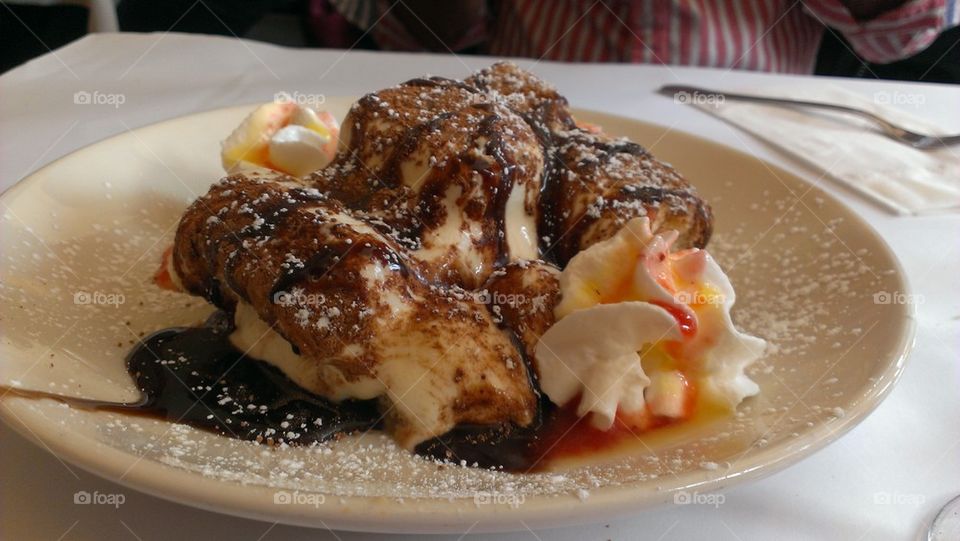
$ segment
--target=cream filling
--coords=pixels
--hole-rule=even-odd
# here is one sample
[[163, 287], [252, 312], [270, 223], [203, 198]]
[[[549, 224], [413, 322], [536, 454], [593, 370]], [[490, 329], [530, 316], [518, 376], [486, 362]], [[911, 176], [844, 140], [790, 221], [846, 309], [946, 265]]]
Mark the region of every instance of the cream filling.
[[414, 252], [415, 257], [422, 261], [432, 261], [446, 255], [451, 247], [470, 250], [471, 240], [468, 234], [464, 229], [464, 219], [462, 211], [457, 202], [463, 193], [460, 185], [452, 185], [447, 188], [441, 203], [443, 207], [445, 216], [444, 222], [437, 227], [429, 230], [424, 235], [422, 241], [422, 247]]
[[[261, 319], [253, 307], [243, 301], [238, 304], [235, 315], [236, 330], [229, 337], [233, 345], [250, 356], [274, 365], [301, 387], [335, 401], [351, 398], [368, 399], [385, 396], [391, 404], [383, 410], [399, 420], [394, 435], [401, 446], [411, 449], [421, 442], [449, 431], [454, 425], [454, 407], [459, 397], [460, 389], [454, 382], [454, 375], [459, 367], [467, 375], [481, 369], [472, 365], [475, 355], [470, 342], [459, 343], [450, 336], [443, 340], [445, 360], [458, 359], [465, 361], [459, 366], [452, 362], [439, 363], [436, 349], [427, 345], [436, 343], [435, 329], [421, 329], [423, 325], [409, 323], [416, 315], [409, 300], [387, 286], [385, 279], [389, 272], [379, 262], [373, 261], [361, 270], [361, 279], [367, 281], [369, 290], [378, 292], [380, 304], [388, 310], [370, 317], [377, 317], [371, 344], [348, 344], [335, 356], [339, 360], [366, 354], [368, 348], [374, 348], [378, 362], [369, 376], [348, 381], [334, 365], [333, 360], [308, 359], [294, 352], [291, 344]], [[511, 383], [497, 374], [484, 372], [486, 383], [497, 389], [507, 389]], [[297, 296], [295, 291], [290, 298], [296, 303]], [[398, 333], [397, 329], [411, 329]]]
[[[236, 329], [230, 336], [231, 343], [249, 356], [271, 364], [279, 369], [296, 384], [310, 391], [335, 401], [350, 399], [371, 399], [386, 395], [390, 403], [385, 410], [401, 420], [399, 431], [395, 434], [398, 444], [411, 450], [421, 442], [449, 431], [454, 426], [450, 405], [455, 404], [460, 390], [447, 375], [453, 371], [434, 370], [436, 351], [424, 349], [422, 345], [428, 338], [415, 333], [383, 344], [380, 351], [385, 360], [378, 364], [372, 376], [348, 382], [332, 364], [309, 359], [295, 353], [290, 343], [267, 325], [250, 305], [242, 302], [237, 307], [235, 318]], [[363, 347], [346, 345], [339, 355], [347, 357], [363, 353]], [[453, 346], [447, 357], [468, 358], [469, 352], [459, 351]], [[506, 387], [506, 382], [498, 380], [498, 376], [492, 374], [487, 378], [493, 386]]]
[[443, 223], [437, 227], [430, 230], [424, 235], [421, 248], [412, 252], [413, 256], [421, 261], [432, 262], [447, 257], [452, 249], [457, 256], [456, 263], [458, 272], [464, 275], [476, 277], [482, 275], [486, 272], [485, 263], [481, 253], [473, 246], [473, 240], [481, 235], [482, 231], [478, 223], [465, 220], [462, 209], [457, 202], [462, 195], [462, 188], [458, 185], [451, 185], [446, 191], [442, 203], [446, 217]]
[[524, 260], [534, 260], [538, 258], [538, 247], [536, 217], [526, 211], [527, 186], [525, 184], [515, 183], [508, 198], [505, 207], [504, 225], [508, 250], [511, 261]]
[[[334, 401], [339, 401], [350, 398], [363, 399], [375, 398], [384, 392], [384, 384], [375, 378], [364, 378], [354, 381], [348, 381], [334, 365], [309, 360], [294, 352], [292, 345], [263, 320], [259, 316], [254, 308], [246, 302], [240, 301], [237, 306], [234, 319], [235, 329], [229, 338], [234, 347], [252, 357], [270, 363], [279, 369], [293, 381], [303, 388], [316, 392], [321, 389], [331, 391], [319, 393]], [[357, 352], [345, 345], [341, 355], [349, 357]]]

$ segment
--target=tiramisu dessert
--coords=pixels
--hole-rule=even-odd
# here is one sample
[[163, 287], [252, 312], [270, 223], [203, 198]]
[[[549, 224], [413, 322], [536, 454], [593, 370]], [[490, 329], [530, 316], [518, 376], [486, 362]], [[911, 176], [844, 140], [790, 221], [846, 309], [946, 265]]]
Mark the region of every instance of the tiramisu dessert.
[[633, 142], [608, 136], [595, 127], [577, 125], [564, 98], [541, 80], [510, 63], [498, 63], [461, 81], [434, 77], [417, 79], [361, 97], [338, 126], [331, 115], [289, 102], [262, 105], [225, 141], [222, 156], [228, 174], [186, 210], [156, 278], [159, 286], [203, 297], [219, 310], [204, 327], [160, 330], [131, 353], [127, 366], [145, 397], [141, 409], [230, 436], [279, 446], [311, 444], [357, 431], [381, 429], [410, 452], [469, 465], [523, 471], [539, 468], [576, 438], [609, 441], [687, 419], [703, 408], [732, 411], [742, 399], [759, 391], [743, 370], [763, 353], [764, 341], [738, 332], [729, 318], [735, 295], [728, 278], [705, 250], [713, 226], [710, 208], [679, 173]]

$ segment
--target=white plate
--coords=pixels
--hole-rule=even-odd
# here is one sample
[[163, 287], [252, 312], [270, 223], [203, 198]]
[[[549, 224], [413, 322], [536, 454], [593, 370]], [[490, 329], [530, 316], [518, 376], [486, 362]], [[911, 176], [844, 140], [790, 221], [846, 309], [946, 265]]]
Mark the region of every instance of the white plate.
[[[305, 449], [274, 450], [153, 419], [74, 409], [55, 401], [5, 393], [0, 400], [0, 414], [9, 425], [65, 460], [117, 482], [168, 499], [208, 509], [271, 521], [353, 530], [407, 532], [474, 532], [546, 527], [601, 520], [663, 502], [685, 503], [708, 492], [779, 470], [831, 442], [860, 422], [892, 388], [912, 342], [914, 324], [903, 274], [894, 256], [873, 230], [839, 202], [789, 173], [726, 147], [652, 124], [582, 111], [577, 116], [646, 145], [685, 174], [715, 208], [716, 234], [709, 247], [728, 271], [739, 295], [734, 318], [748, 331], [768, 339], [777, 349], [751, 369], [762, 395], [742, 403], [737, 416], [706, 425], [654, 434], [622, 450], [581, 463], [557, 463], [556, 472], [518, 475], [438, 465], [409, 455], [378, 434], [346, 439], [321, 452]], [[3, 194], [0, 379], [3, 385], [106, 400], [132, 400], [137, 394], [124, 369], [124, 356], [138, 335], [174, 325], [195, 323], [211, 310], [202, 301], [156, 289], [149, 279], [185, 205], [220, 176], [219, 142], [252, 108], [248, 106], [201, 113], [160, 123], [107, 139], [52, 163]], [[327, 106], [341, 118], [352, 99], [328, 99]]]

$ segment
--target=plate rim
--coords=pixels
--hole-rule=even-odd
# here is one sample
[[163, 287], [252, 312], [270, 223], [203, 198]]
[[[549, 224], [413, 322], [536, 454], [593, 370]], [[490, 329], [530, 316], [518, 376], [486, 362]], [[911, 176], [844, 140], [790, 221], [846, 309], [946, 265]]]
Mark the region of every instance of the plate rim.
[[[52, 423], [40, 423], [40, 435], [12, 411], [10, 400], [35, 400], [12, 395], [0, 398], [0, 419], [26, 439], [75, 466], [114, 483], [170, 501], [228, 515], [308, 527], [382, 533], [462, 533], [465, 527], [474, 533], [518, 531], [527, 528], [553, 528], [603, 520], [668, 503], [678, 491], [714, 492], [750, 480], [757, 480], [787, 468], [841, 438], [875, 411], [899, 381], [916, 338], [916, 307], [907, 302], [903, 307], [899, 339], [877, 381], [860, 395], [856, 410], [831, 423], [831, 431], [821, 424], [795, 438], [759, 450], [737, 471], [717, 476], [715, 472], [703, 472], [702, 479], [683, 486], [654, 491], [632, 485], [614, 485], [594, 489], [586, 499], [571, 495], [533, 497], [517, 509], [505, 504], [475, 505], [472, 499], [404, 498], [404, 504], [397, 505], [394, 498], [383, 496], [334, 496], [313, 510], [308, 506], [274, 506], [269, 513], [263, 511], [261, 502], [250, 500], [250, 492], [275, 493], [282, 489], [210, 478], [150, 459], [142, 459], [75, 433], [70, 443], [57, 436], [62, 430]], [[905, 295], [913, 291], [899, 258], [873, 226], [839, 198], [787, 169], [744, 151], [691, 133], [632, 117], [572, 107], [574, 114], [598, 123], [623, 122], [659, 129], [744, 159], [762, 162], [773, 174], [803, 182], [813, 194], [825, 198], [845, 211], [844, 220], [852, 220], [880, 247]], [[102, 138], [62, 156], [29, 173], [0, 194], [0, 203], [5, 203], [42, 174], [92, 147], [130, 136], [131, 132], [155, 129], [196, 117], [255, 107], [256, 102], [200, 111], [162, 120]], [[135, 459], [128, 472], [117, 466], [124, 457]], [[356, 100], [348, 96], [330, 96], [330, 100]], [[242, 490], [222, 490], [224, 483]], [[99, 449], [91, 454], [90, 443]]]

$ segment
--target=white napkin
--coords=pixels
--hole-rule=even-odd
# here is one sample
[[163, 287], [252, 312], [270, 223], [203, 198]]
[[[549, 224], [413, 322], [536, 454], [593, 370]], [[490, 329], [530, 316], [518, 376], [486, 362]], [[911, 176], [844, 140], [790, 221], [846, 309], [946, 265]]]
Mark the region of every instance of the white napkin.
[[[916, 214], [933, 212], [960, 211], [960, 146], [944, 147], [933, 150], [918, 150], [881, 135], [878, 128], [869, 121], [855, 116], [816, 109], [794, 109], [727, 100], [719, 103], [714, 100], [698, 100], [694, 98], [687, 101], [747, 131], [818, 169], [825, 175], [845, 184], [889, 209], [900, 214]], [[924, 96], [899, 91], [877, 92], [872, 99], [841, 88], [827, 85], [809, 86], [754, 89], [743, 92], [767, 96], [818, 101], [856, 107], [866, 110], [910, 130], [943, 136], [947, 133], [941, 127], [885, 103], [921, 106]]]

